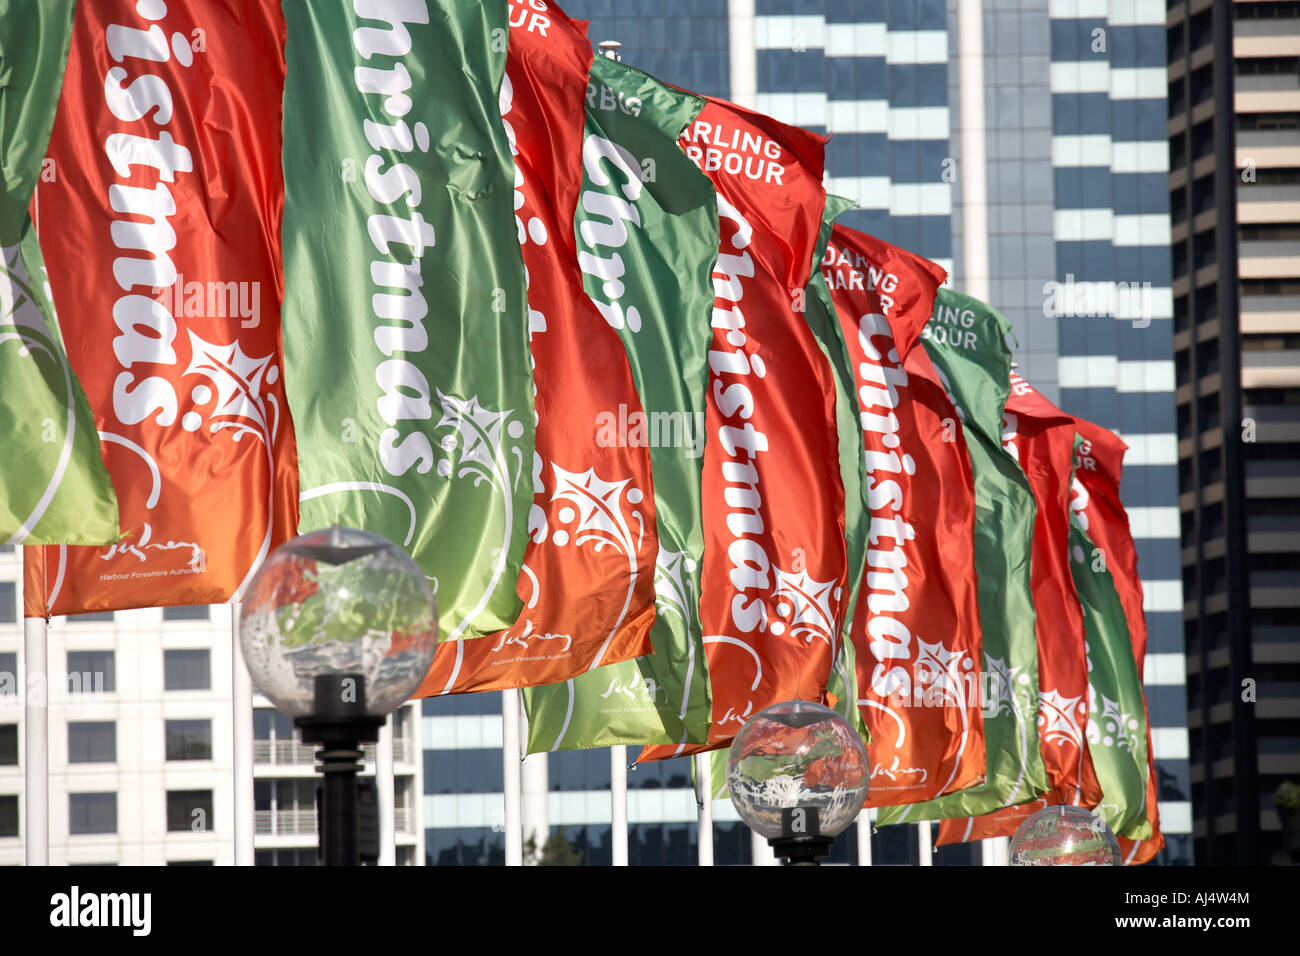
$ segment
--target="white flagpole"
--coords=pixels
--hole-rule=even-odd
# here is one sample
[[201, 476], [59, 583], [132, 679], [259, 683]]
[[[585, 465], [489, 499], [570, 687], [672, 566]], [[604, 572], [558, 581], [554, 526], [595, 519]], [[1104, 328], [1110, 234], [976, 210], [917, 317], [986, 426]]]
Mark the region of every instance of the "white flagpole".
[[707, 751], [696, 756], [697, 799], [698, 807], [698, 866], [714, 866], [712, 810], [712, 788], [711, 765], [712, 752]]
[[505, 866], [523, 866], [523, 859], [521, 805], [522, 793], [520, 739], [520, 709], [519, 692], [514, 689], [502, 690], [503, 751], [503, 773], [505, 812], [504, 820], [505, 832]]
[[933, 849], [932, 842], [933, 838], [930, 821], [921, 821], [917, 825], [918, 864], [924, 867], [933, 866]]
[[962, 291], [984, 301], [989, 298], [989, 263], [987, 193], [987, 158], [986, 149], [983, 20], [983, 0], [957, 0], [958, 33], [959, 111], [960, 172], [963, 252], [961, 271]]
[[871, 837], [872, 831], [871, 809], [863, 807], [856, 820], [858, 845], [857, 858], [859, 866], [873, 866]]
[[24, 680], [25, 706], [24, 721], [25, 747], [24, 762], [25, 784], [24, 798], [25, 826], [25, 859], [28, 866], [49, 866], [49, 824], [48, 697], [50, 689], [47, 661], [47, 619], [38, 618], [24, 618]]
[[979, 841], [981, 846], [981, 862], [983, 866], [1007, 866], [1009, 854], [1009, 838], [1003, 837], [992, 837]]
[[376, 748], [375, 781], [379, 815], [379, 866], [396, 866], [395, 799], [393, 732], [394, 715], [390, 714], [380, 730]]
[[627, 748], [624, 744], [610, 747], [611, 794], [612, 866], [628, 866], [627, 762]]
[[[521, 818], [524, 844], [531, 838], [538, 855], [542, 852], [549, 837], [548, 811], [549, 762], [547, 753], [531, 753], [523, 757], [521, 774], [522, 784], [522, 799]], [[527, 750], [528, 730], [528, 721], [526, 709], [520, 706], [520, 737], [524, 744], [522, 749]]]
[[778, 865], [774, 851], [766, 839], [756, 832], [751, 831], [751, 848], [752, 866], [773, 866]]
[[232, 663], [232, 771], [234, 794], [234, 861], [236, 866], [254, 866], [254, 808], [253, 686], [250, 673], [245, 662], [239, 638], [239, 620], [242, 604], [233, 600], [230, 604], [231, 616]]

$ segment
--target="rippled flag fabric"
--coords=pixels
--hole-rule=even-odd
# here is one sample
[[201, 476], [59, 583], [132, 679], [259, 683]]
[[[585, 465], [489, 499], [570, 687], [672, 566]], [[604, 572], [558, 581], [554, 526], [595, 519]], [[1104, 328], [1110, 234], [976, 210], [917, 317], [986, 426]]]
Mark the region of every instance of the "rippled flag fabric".
[[659, 543], [655, 575], [656, 620], [651, 632], [653, 654], [596, 669], [564, 683], [523, 691], [529, 726], [528, 752], [627, 744], [671, 744], [705, 741], [710, 715], [709, 687], [699, 618], [700, 572], [704, 551], [700, 488], [713, 293], [710, 276], [719, 250], [718, 204], [713, 186], [676, 144], [680, 133], [695, 119], [705, 102], [613, 60], [596, 56], [591, 66], [582, 154], [557, 159], [582, 166], [582, 190], [574, 223], [577, 253], [587, 296], [622, 340], [646, 417], [638, 422], [616, 418], [606, 432], [606, 441], [649, 442]]
[[482, 637], [512, 627], [522, 606], [517, 591], [533, 498], [534, 411], [524, 267], [514, 227], [514, 166], [498, 103], [508, 46], [508, 4], [460, 0], [356, 0], [352, 3], [285, 4], [287, 73], [284, 91], [284, 338], [289, 402], [297, 429], [303, 531], [339, 524], [377, 532], [405, 548], [432, 579], [444, 640]]
[[[1102, 777], [1104, 798], [1097, 812], [1108, 812], [1127, 864], [1145, 863], [1162, 848], [1164, 841], [1160, 831], [1155, 773], [1143, 680], [1147, 635], [1136, 550], [1119, 493], [1125, 444], [1114, 433], [1090, 422], [1075, 419], [1079, 440], [1076, 448], [1074, 496], [1071, 501], [1078, 532], [1086, 534], [1092, 546], [1081, 542], [1082, 561], [1072, 547], [1072, 565], [1082, 601], [1086, 590], [1095, 595], [1099, 611], [1088, 620], [1088, 605], [1085, 601], [1085, 619], [1089, 624], [1089, 657], [1094, 688], [1088, 736], [1091, 753], [1104, 755], [1116, 773], [1109, 779]], [[1106, 677], [1112, 677], [1113, 694], [1106, 693]], [[1111, 588], [1120, 608], [1117, 616]]]
[[[1027, 816], [1050, 805], [1063, 804], [1093, 807], [1101, 800], [1101, 790], [1087, 747], [1088, 687], [1083, 616], [1073, 585], [1068, 556], [1070, 487], [1073, 475], [1074, 419], [1059, 410], [1013, 371], [1002, 423], [1003, 446], [1023, 467], [1037, 505], [1032, 560], [1032, 589], [1035, 608], [1040, 683], [1038, 729], [1039, 745], [1051, 789], [1039, 798], [978, 817], [942, 819], [936, 841], [938, 845], [1012, 835]], [[948, 326], [945, 335], [965, 341], [966, 328]]]
[[682, 147], [717, 188], [721, 238], [715, 269], [703, 485], [705, 544], [700, 609], [713, 710], [707, 742], [645, 749], [639, 759], [662, 759], [728, 744], [747, 719], [769, 705], [791, 699], [822, 700], [838, 650], [847, 589], [844, 482], [841, 476], [836, 415], [836, 381], [822, 346], [805, 318], [808, 282], [814, 266], [827, 196], [822, 183], [825, 138], [720, 100], [711, 99], [681, 137]]
[[651, 653], [649, 631], [654, 619], [654, 570], [658, 547], [650, 458], [645, 443], [607, 441], [601, 430], [609, 421], [645, 419], [622, 340], [584, 293], [572, 225], [582, 184], [581, 167], [556, 158], [581, 154], [587, 84], [592, 52], [584, 23], [569, 20], [556, 4], [516, 1], [510, 7], [509, 53], [499, 106], [516, 165], [514, 229], [518, 236], [528, 274], [529, 330], [536, 394], [536, 450], [531, 470], [534, 498], [518, 591], [524, 606], [513, 626], [479, 641], [443, 642], [416, 697], [562, 682], [600, 665]]
[[979, 613], [986, 677], [983, 713], [987, 747], [987, 771], [983, 784], [918, 805], [881, 811], [880, 822], [891, 823], [981, 814], [1038, 797], [1048, 786], [1036, 731], [1039, 679], [1031, 567], [1036, 505], [1022, 468], [1002, 448], [1002, 414], [1008, 391], [1010, 352], [1004, 340], [1011, 326], [999, 312], [971, 297], [944, 288], [936, 295], [934, 313], [923, 334], [924, 351], [933, 359], [937, 379], [952, 397], [970, 455], [976, 507], [974, 565], [979, 587]]
[[26, 549], [25, 613], [39, 615], [159, 605], [224, 603], [245, 585], [258, 561], [295, 530], [297, 495], [293, 433], [284, 398], [285, 371], [279, 346], [281, 146], [284, 22], [274, 0], [77, 5], [67, 69], [48, 151], [57, 177], [39, 186], [36, 198], [42, 245], [73, 371], [81, 378], [101, 437], [104, 458], [118, 492], [123, 537], [110, 546]]
[[[38, 181], [58, 182], [58, 170], [46, 156], [72, 35], [74, 6], [33, 4], [0, 16], [0, 145], [0, 356], [0, 435], [4, 436], [7, 454], [0, 464], [0, 544], [111, 544], [119, 535], [116, 494], [101, 456], [93, 417], [82, 386], [70, 366], [55, 314], [30, 206]], [[57, 234], [58, 224], [46, 223]]]
[[870, 736], [871, 783], [866, 803], [875, 807], [913, 803], [977, 783], [984, 774], [985, 748], [979, 701], [981, 643], [974, 564], [975, 503], [969, 459], [956, 417], [923, 349], [915, 347], [945, 274], [935, 264], [862, 233], [836, 225], [820, 267], [840, 321], [856, 381], [870, 525], [864, 571], [851, 631], [856, 659], [857, 704]]

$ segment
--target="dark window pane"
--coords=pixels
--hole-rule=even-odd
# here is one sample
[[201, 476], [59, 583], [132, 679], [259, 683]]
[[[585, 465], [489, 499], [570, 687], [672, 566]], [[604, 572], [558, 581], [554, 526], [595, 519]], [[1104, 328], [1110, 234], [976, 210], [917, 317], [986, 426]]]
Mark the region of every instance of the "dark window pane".
[[115, 692], [115, 653], [111, 649], [101, 651], [68, 651], [67, 656], [67, 684], [69, 693]]
[[117, 832], [117, 793], [69, 793], [69, 833], [74, 834], [111, 834]]
[[17, 795], [0, 795], [0, 837], [15, 837], [19, 835], [19, 808]]
[[192, 791], [167, 791], [167, 810], [168, 832], [192, 831], [203, 832], [212, 830], [213, 804], [212, 790], [196, 790]]
[[204, 719], [197, 720], [169, 720], [165, 721], [166, 747], [166, 760], [212, 760], [211, 731], [211, 721]]
[[211, 689], [210, 652], [204, 649], [186, 650], [164, 650], [165, 689], [169, 691], [182, 690], [206, 690]]
[[0, 623], [9, 623], [16, 622], [16, 587], [14, 582], [0, 582]]
[[68, 759], [70, 763], [110, 763], [116, 761], [115, 736], [115, 721], [104, 722], [68, 722]]
[[18, 725], [14, 724], [0, 725], [0, 766], [16, 766], [18, 762]]
[[163, 612], [163, 621], [209, 620], [209, 608], [205, 605], [181, 605], [164, 607]]
[[72, 623], [88, 623], [111, 622], [113, 619], [113, 611], [101, 611], [67, 615], [67, 620]]

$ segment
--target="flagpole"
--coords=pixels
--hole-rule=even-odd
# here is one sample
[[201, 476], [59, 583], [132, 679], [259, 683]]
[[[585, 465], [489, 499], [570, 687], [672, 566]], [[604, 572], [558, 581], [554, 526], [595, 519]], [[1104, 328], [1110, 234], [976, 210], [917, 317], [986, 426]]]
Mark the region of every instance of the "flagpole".
[[983, 866], [1008, 866], [1009, 837], [991, 837], [980, 841], [981, 847], [981, 861]]
[[230, 603], [231, 617], [232, 666], [232, 777], [234, 792], [234, 862], [236, 866], [254, 866], [254, 837], [255, 829], [253, 719], [253, 686], [251, 676], [244, 659], [238, 631], [241, 604], [233, 599]]
[[704, 752], [696, 756], [696, 770], [698, 817], [698, 866], [714, 866], [714, 849], [713, 845], [711, 752]]
[[375, 782], [379, 816], [379, 866], [396, 866], [396, 835], [395, 824], [393, 726], [394, 714], [389, 714], [381, 728], [376, 746]]
[[918, 866], [928, 867], [933, 865], [933, 838], [930, 821], [921, 821], [917, 825]]
[[983, 22], [983, 0], [957, 0], [959, 83], [963, 94], [959, 98], [959, 139], [963, 254], [961, 279], [965, 293], [981, 300], [989, 299], [989, 265], [987, 199], [987, 174]]
[[871, 809], [864, 807], [860, 812], [856, 820], [857, 828], [858, 866], [873, 866], [871, 837], [872, 831]]
[[777, 866], [775, 852], [766, 839], [751, 829], [751, 848], [752, 866]]
[[502, 691], [503, 761], [505, 849], [505, 866], [523, 866], [521, 804], [520, 702], [518, 690], [511, 688]]
[[627, 748], [624, 744], [610, 747], [611, 796], [612, 866], [628, 866], [627, 770]]
[[25, 784], [25, 859], [28, 866], [49, 866], [49, 815], [48, 712], [47, 618], [24, 618], [24, 637], [25, 747], [24, 762]]

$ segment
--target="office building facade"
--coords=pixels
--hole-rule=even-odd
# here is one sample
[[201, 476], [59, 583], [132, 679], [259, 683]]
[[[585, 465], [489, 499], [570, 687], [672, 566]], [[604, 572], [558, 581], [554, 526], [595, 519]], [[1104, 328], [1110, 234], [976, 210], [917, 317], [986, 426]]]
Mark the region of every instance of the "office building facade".
[[1199, 1], [1170, 3], [1167, 18], [1169, 137], [1179, 484], [1188, 676], [1191, 776], [1197, 861], [1209, 864], [1262, 864], [1296, 862], [1300, 809], [1277, 806], [1274, 796], [1285, 782], [1300, 783], [1300, 453], [1300, 58], [1300, 3]]

